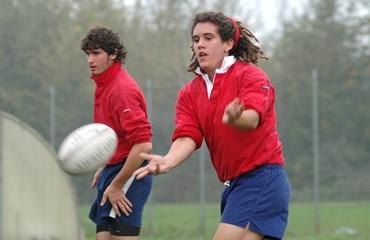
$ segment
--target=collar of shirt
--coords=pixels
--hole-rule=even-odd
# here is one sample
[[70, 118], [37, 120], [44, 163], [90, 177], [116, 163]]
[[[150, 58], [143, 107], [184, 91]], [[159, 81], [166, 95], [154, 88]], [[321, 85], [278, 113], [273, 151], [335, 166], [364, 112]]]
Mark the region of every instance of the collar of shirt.
[[121, 63], [114, 63], [105, 70], [105, 71], [100, 74], [96, 75], [92, 75], [91, 78], [92, 79], [95, 81], [98, 87], [102, 87], [109, 83], [113, 78], [112, 76], [113, 76], [118, 72], [120, 71], [121, 67]]
[[[228, 56], [224, 57], [221, 67], [218, 69], [216, 69], [214, 77], [215, 79], [216, 74], [223, 73], [227, 72], [230, 67], [236, 62], [236, 58], [232, 55], [233, 56]], [[196, 74], [201, 75], [206, 84], [208, 97], [209, 99], [213, 88], [214, 79], [211, 81], [206, 73], [203, 73], [200, 68], [199, 66], [195, 71]]]

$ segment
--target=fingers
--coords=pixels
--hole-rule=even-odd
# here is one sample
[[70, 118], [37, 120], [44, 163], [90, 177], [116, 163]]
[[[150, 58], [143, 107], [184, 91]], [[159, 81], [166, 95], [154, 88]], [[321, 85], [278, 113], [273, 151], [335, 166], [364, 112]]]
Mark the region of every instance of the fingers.
[[223, 123], [231, 123], [233, 122], [241, 116], [244, 110], [244, 106], [240, 100], [239, 98], [236, 98], [232, 100], [225, 108], [224, 114], [222, 120]]
[[228, 109], [231, 114], [236, 116], [240, 115], [243, 111], [244, 110], [244, 106], [240, 100], [239, 98], [235, 98], [230, 104], [230, 108]]
[[100, 206], [103, 206], [106, 202], [108, 197], [106, 193], [104, 193], [102, 199], [102, 200], [100, 204]]
[[114, 194], [109, 197], [109, 193], [104, 192], [102, 200], [100, 204], [102, 206], [107, 203], [108, 198], [110, 202], [116, 214], [116, 215], [120, 216], [123, 214], [122, 213], [127, 216], [128, 216], [132, 213], [132, 209], [133, 205], [132, 204], [123, 193], [119, 194], [121, 196], [118, 196]]
[[132, 208], [133, 206], [131, 202], [125, 197], [124, 197], [120, 199], [114, 204], [112, 204], [112, 206], [118, 216], [121, 216], [121, 212], [122, 213], [127, 216], [129, 216], [132, 212]]
[[229, 121], [229, 116], [227, 112], [225, 110], [224, 116], [223, 114], [222, 122], [224, 123], [228, 123]]
[[158, 162], [154, 162], [154, 161], [150, 163], [146, 166], [148, 172], [154, 175], [156, 175], [160, 173], [160, 167]]
[[158, 175], [160, 172], [160, 168], [158, 163], [156, 163], [152, 165], [152, 171], [154, 175]]
[[91, 185], [91, 188], [94, 188], [96, 185], [103, 169], [103, 167], [102, 167], [98, 169], [94, 175]]
[[136, 170], [133, 174], [135, 177], [136, 175], [136, 179], [141, 179], [146, 176], [151, 174], [156, 175], [158, 175], [160, 172], [160, 167], [158, 163], [154, 163], [152, 162], [147, 165], [148, 166], [142, 167]]
[[[159, 155], [150, 154], [144, 153], [140, 153], [140, 155], [141, 157], [150, 161], [149, 164], [136, 170], [133, 174], [136, 178], [137, 179], [141, 179], [146, 176], [150, 174], [157, 175], [163, 172], [165, 172], [164, 168], [166, 168], [164, 163], [163, 161], [163, 157]], [[161, 167], [162, 165], [162, 169]]]
[[145, 167], [141, 167], [143, 168], [140, 168], [133, 173], [133, 174], [138, 180], [141, 179], [146, 176], [150, 174], [150, 171]]
[[94, 188], [96, 186], [97, 182], [97, 180], [98, 178], [94, 176], [94, 177], [91, 184], [91, 188]]

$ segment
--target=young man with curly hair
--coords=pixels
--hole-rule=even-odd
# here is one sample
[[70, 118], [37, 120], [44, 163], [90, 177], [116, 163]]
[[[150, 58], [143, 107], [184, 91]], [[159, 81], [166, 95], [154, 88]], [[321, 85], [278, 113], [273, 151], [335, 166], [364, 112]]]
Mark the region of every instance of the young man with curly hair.
[[143, 92], [135, 81], [123, 66], [126, 59], [127, 50], [120, 41], [119, 35], [111, 30], [103, 27], [95, 27], [88, 32], [81, 42], [81, 49], [85, 52], [92, 79], [96, 83], [94, 105], [94, 122], [103, 123], [114, 129], [118, 136], [118, 146], [115, 153], [102, 168], [98, 169], [93, 178], [92, 187], [97, 187], [97, 197], [92, 205], [89, 216], [96, 224], [96, 240], [109, 240], [113, 239], [122, 240], [129, 240], [139, 239], [143, 208], [152, 188], [152, 177], [148, 176], [139, 180], [132, 177], [132, 173], [141, 166], [145, 165], [144, 159], [138, 155], [142, 152], [150, 153], [152, 149], [151, 139], [152, 135], [151, 126], [148, 120], [147, 107]]

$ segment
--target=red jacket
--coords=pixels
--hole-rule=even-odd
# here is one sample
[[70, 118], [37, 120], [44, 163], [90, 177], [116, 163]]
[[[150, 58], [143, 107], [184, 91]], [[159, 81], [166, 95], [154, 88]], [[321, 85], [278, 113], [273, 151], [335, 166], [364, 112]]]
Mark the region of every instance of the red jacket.
[[[179, 93], [176, 106], [176, 127], [173, 136], [173, 141], [180, 137], [191, 137], [196, 143], [199, 148], [201, 145], [203, 137], [210, 152], [211, 159], [220, 181], [224, 181], [232, 179], [241, 175], [261, 165], [268, 164], [278, 164], [283, 165], [284, 161], [282, 151], [282, 145], [279, 139], [276, 127], [276, 116], [274, 104], [275, 100], [275, 91], [267, 76], [264, 72], [254, 65], [236, 61], [226, 72], [220, 73], [216, 73], [210, 98], [208, 98], [206, 86], [202, 76], [198, 75], [189, 83], [183, 87]], [[253, 109], [258, 112], [260, 119], [259, 126], [255, 129], [251, 131], [243, 131], [222, 123], [222, 118], [226, 105], [232, 101], [235, 97], [239, 97], [244, 104], [246, 109]]]
[[96, 85], [94, 107], [94, 122], [99, 123], [103, 123], [114, 129], [118, 136], [118, 146], [116, 151], [112, 158], [106, 162], [108, 164], [113, 164], [121, 162], [128, 154], [134, 144], [147, 142], [151, 142], [152, 133], [150, 124], [148, 120], [147, 108], [144, 96], [142, 91], [135, 81], [119, 63], [113, 63], [106, 71], [98, 75], [93, 75], [91, 78], [95, 81]]

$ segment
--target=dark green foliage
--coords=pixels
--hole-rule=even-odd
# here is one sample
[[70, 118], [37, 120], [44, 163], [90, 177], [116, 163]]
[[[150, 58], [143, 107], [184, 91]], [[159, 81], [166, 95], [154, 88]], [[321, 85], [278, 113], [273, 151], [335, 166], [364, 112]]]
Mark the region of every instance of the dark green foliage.
[[361, 190], [355, 186], [360, 186], [363, 179], [356, 177], [362, 169], [370, 170], [370, 165], [368, 161], [369, 146], [369, 125], [367, 120], [370, 116], [368, 105], [370, 101], [369, 90], [367, 86], [369, 74], [369, 51], [362, 51], [369, 46], [358, 40], [370, 35], [369, 28], [366, 34], [361, 34], [362, 20], [358, 19], [357, 11], [351, 10], [350, 3], [339, 1], [331, 0], [329, 1], [312, 1], [311, 6], [303, 16], [294, 18], [285, 24], [282, 36], [276, 43], [272, 65], [271, 76], [278, 88], [279, 121], [288, 162], [287, 165], [296, 194], [296, 199], [307, 199], [305, 192], [311, 192], [312, 166], [312, 71], [317, 69], [319, 80], [320, 136], [320, 153], [321, 195], [326, 199], [340, 198], [344, 199], [360, 197], [362, 191], [369, 191], [368, 187]]

